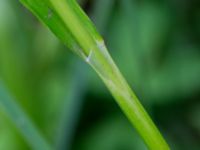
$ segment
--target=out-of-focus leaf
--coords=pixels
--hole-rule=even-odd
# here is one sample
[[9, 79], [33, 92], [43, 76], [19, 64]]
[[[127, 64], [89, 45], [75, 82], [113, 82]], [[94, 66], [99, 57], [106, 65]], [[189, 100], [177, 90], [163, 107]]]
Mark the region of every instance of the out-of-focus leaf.
[[33, 124], [32, 122], [28, 117], [23, 111], [22, 109], [16, 102], [10, 94], [4, 87], [2, 83], [0, 83], [0, 108], [4, 110], [5, 112], [10, 118], [19, 130], [29, 144], [32, 149], [37, 150], [49, 150], [51, 149], [47, 142], [45, 140], [37, 129]]
[[108, 26], [109, 18], [111, 17], [111, 13], [112, 13], [115, 0], [96, 0], [98, 1], [94, 1], [94, 6], [92, 7], [91, 16], [98, 30], [103, 34], [105, 34], [106, 28], [107, 24]]
[[194, 51], [197, 51], [193, 48], [183, 50], [181, 47], [179, 52], [177, 49], [177, 53], [173, 52], [168, 58], [168, 59], [165, 64], [161, 69], [154, 73], [151, 77], [150, 83], [150, 87], [146, 87], [146, 91], [150, 91], [148, 95], [151, 95], [153, 100], [159, 100], [156, 102], [161, 103], [166, 101], [164, 100], [169, 100], [179, 96], [183, 98], [186, 97], [191, 94], [196, 89], [200, 87], [199, 74], [200, 76], [200, 55]]

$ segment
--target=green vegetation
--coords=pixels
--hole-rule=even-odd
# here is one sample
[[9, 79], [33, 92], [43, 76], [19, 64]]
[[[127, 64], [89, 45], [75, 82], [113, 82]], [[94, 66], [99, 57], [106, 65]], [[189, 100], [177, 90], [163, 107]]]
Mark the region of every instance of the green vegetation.
[[[88, 18], [75, 1], [71, 0], [47, 0], [43, 1], [35, 0], [22, 0], [20, 2], [10, 0], [1, 0], [0, 5], [0, 77], [1, 81], [0, 86], [0, 149], [12, 150], [16, 149], [25, 150], [29, 149], [84, 150], [127, 150], [138, 149], [142, 150], [151, 149], [170, 149], [140, 103], [143, 104], [159, 128], [172, 149], [178, 150], [199, 149], [199, 102], [197, 101], [199, 93], [200, 56], [198, 40], [199, 38], [198, 5], [191, 1], [184, 5], [163, 1], [147, 1], [137, 2], [133, 0], [122, 1], [112, 0], [79, 0], [80, 4], [93, 21]], [[88, 66], [93, 68], [108, 88], [119, 105], [126, 115], [124, 116], [95, 73]], [[86, 63], [81, 62], [66, 49], [70, 49], [82, 58]], [[112, 59], [110, 53], [130, 84], [129, 86]], [[105, 43], [95, 28], [93, 22], [104, 37]], [[45, 24], [62, 42], [57, 39], [41, 22]], [[21, 2], [34, 14], [33, 15], [20, 4]], [[139, 98], [139, 101], [131, 89], [135, 90]], [[130, 120], [131, 124], [127, 121], [126, 116]], [[39, 21], [33, 16], [37, 15]], [[137, 132], [132, 128], [131, 123]], [[63, 42], [67, 48], [62, 45]]]
[[16, 104], [15, 100], [10, 96], [11, 94], [7, 92], [7, 91], [3, 86], [1, 82], [0, 91], [0, 97], [1, 101], [0, 105], [3, 110], [7, 113], [15, 124], [19, 129], [21, 133], [24, 137], [25, 139], [30, 145], [33, 149], [42, 150], [50, 150], [51, 148], [39, 132], [37, 128], [35, 127], [31, 121], [22, 110], [22, 108]]
[[83, 58], [86, 62], [90, 64], [93, 68], [99, 75], [107, 86], [110, 91], [115, 98], [122, 109], [127, 116], [135, 127], [149, 148], [153, 150], [156, 149], [169, 149], [167, 145], [157, 129], [139, 102], [137, 98], [128, 85], [111, 58], [105, 46], [104, 42], [95, 30], [92, 24], [74, 0], [67, 0], [69, 1], [61, 0], [49, 0], [41, 2], [40, 0], [36, 1], [36, 0], [31, 1], [29, 0], [20, 0], [26, 6], [36, 15], [65, 43]]

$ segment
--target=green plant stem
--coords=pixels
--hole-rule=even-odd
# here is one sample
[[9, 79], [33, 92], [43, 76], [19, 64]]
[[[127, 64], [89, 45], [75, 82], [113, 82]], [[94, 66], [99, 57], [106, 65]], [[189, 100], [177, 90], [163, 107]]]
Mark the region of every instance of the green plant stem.
[[[149, 149], [156, 150], [158, 149], [163, 150], [168, 150], [169, 148], [167, 144], [154, 124], [149, 116], [146, 112], [142, 105], [140, 103], [138, 99], [129, 86], [123, 77], [114, 63], [111, 59], [107, 54], [106, 60], [104, 55], [102, 58], [99, 58], [100, 61], [98, 65], [94, 64], [91, 64], [92, 66], [96, 71], [102, 79], [118, 103], [121, 108], [129, 119], [138, 132], [145, 142], [149, 148]], [[105, 66], [103, 65], [110, 66], [106, 68], [108, 70], [102, 70], [98, 69], [98, 66]]]
[[89, 19], [84, 13], [78, 5], [75, 0], [45, 0], [41, 2], [41, 0], [21, 0], [22, 3], [27, 7], [59, 37], [65, 44], [85, 60], [98, 74], [104, 82], [121, 108], [129, 119], [133, 125], [145, 142], [149, 149], [154, 150], [169, 150], [169, 147], [147, 113], [146, 112], [133, 92], [122, 75], [110, 56], [101, 37], [96, 31], [93, 25]]

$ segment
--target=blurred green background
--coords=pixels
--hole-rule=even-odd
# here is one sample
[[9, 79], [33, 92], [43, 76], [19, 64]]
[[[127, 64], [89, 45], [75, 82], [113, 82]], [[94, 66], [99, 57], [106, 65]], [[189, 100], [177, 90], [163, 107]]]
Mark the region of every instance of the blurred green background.
[[[59, 150], [148, 150], [144, 144], [94, 71], [69, 50], [45, 27], [27, 10], [17, 0], [0, 0], [0, 87], [0, 122], [0, 150], [28, 150], [32, 148], [21, 131], [24, 122], [23, 117], [12, 119], [2, 103], [6, 100], [1, 95], [7, 95], [12, 97], [15, 104], [19, 105], [20, 109], [28, 116], [36, 128], [54, 149]], [[98, 30], [103, 36], [110, 52], [120, 69], [159, 128], [173, 150], [200, 150], [200, 144], [200, 31], [200, 1], [195, 0], [80, 0], [81, 5], [96, 25]], [[10, 111], [15, 113], [10, 106]]]

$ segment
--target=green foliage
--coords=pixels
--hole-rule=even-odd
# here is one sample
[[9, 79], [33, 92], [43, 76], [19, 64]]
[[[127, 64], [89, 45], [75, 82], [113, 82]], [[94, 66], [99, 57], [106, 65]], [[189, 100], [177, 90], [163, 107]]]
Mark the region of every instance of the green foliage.
[[[8, 97], [14, 98], [12, 102], [20, 106], [20, 110], [30, 120], [42, 137], [56, 149], [60, 150], [69, 149], [75, 150], [102, 149], [117, 150], [146, 149], [145, 145], [134, 131], [126, 119], [121, 113], [114, 101], [94, 72], [83, 63], [77, 63], [78, 59], [71, 55], [54, 36], [51, 32], [45, 28], [25, 9], [21, 5], [18, 1], [8, 0], [0, 0], [0, 76], [7, 90]], [[199, 5], [193, 0], [185, 2], [157, 1], [150, 1], [145, 0], [141, 2], [132, 0], [121, 1], [115, 0], [79, 0], [82, 6], [93, 20], [97, 28], [103, 35], [109, 50], [119, 67], [131, 85], [169, 143], [171, 148], [175, 150], [198, 150], [200, 146], [199, 141], [200, 130], [199, 119], [199, 91], [200, 83], [199, 77], [200, 71], [199, 30]], [[0, 149], [13, 150], [18, 149], [23, 150], [32, 149], [31, 145], [24, 136], [8, 116], [10, 110], [6, 111], [1, 106], [0, 111]], [[61, 23], [60, 30], [63, 26], [63, 37], [70, 39], [71, 37], [76, 46], [72, 51], [78, 50], [85, 50], [79, 46], [76, 38], [67, 36], [72, 34], [67, 32], [65, 25]], [[49, 9], [45, 19], [51, 18], [53, 9]], [[6, 94], [1, 92], [0, 97]], [[69, 47], [69, 43], [64, 43]]]
[[[105, 46], [104, 42], [98, 34], [92, 24], [87, 17], [82, 11], [76, 2], [77, 1], [71, 0], [66, 1], [64, 0], [48, 0], [43, 2], [39, 1], [21, 0], [22, 3], [27, 7], [43, 21], [57, 36], [73, 50], [85, 59], [86, 62], [89, 63], [102, 79], [124, 112], [130, 120], [145, 142], [150, 149], [169, 149], [167, 145], [157, 129], [135, 95], [131, 90], [111, 58]], [[66, 33], [63, 36], [63, 30], [66, 29]]]
[[115, 98], [122, 109], [134, 126], [144, 140], [147, 145], [150, 149], [169, 149], [167, 145], [151, 120], [139, 102], [137, 98], [130, 88], [127, 84], [123, 77], [114, 63], [107, 50], [105, 46], [104, 42], [98, 34], [92, 24], [87, 17], [82, 11], [74, 0], [70, 0], [66, 1], [62, 0], [54, 1], [56, 0], [38, 1], [21, 0], [22, 3], [27, 7], [35, 14], [66, 44], [70, 48], [80, 55], [86, 62], [90, 64], [93, 68], [99, 75], [107, 86], [110, 91]]
[[1, 100], [0, 107], [11, 119], [24, 137], [27, 142], [33, 149], [42, 150], [50, 150], [51, 148], [39, 132], [38, 130], [31, 121], [26, 115], [23, 111], [21, 107], [16, 103], [14, 99], [10, 96], [11, 94], [7, 92], [2, 83], [1, 82], [0, 89], [0, 98]]

